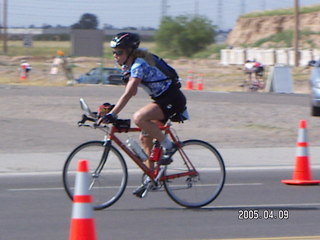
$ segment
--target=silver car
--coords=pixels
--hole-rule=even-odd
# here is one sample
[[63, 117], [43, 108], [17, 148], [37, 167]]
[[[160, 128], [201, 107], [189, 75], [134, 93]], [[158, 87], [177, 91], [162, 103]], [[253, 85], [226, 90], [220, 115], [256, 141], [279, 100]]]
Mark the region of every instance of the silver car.
[[98, 67], [92, 69], [87, 73], [83, 75], [82, 74], [79, 78], [75, 79], [76, 83], [89, 84], [114, 84], [118, 85], [119, 84], [123, 84], [122, 77], [122, 73], [121, 69], [115, 68]]
[[311, 71], [310, 77], [311, 95], [311, 115], [314, 116], [320, 116], [320, 61], [312, 61], [312, 64], [310, 61], [309, 66], [313, 67]]

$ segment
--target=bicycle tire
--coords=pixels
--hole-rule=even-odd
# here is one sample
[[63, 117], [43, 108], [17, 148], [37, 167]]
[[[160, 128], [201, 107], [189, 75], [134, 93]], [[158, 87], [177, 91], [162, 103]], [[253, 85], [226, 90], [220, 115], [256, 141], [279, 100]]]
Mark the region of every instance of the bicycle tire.
[[[93, 197], [93, 205], [95, 210], [100, 210], [109, 207], [117, 201], [122, 195], [126, 187], [128, 178], [128, 174], [126, 162], [120, 152], [114, 147], [112, 145], [104, 146], [105, 142], [103, 141], [89, 141], [78, 146], [68, 156], [63, 168], [63, 182], [64, 188], [68, 196], [72, 201], [74, 190], [76, 173], [78, 160], [85, 159], [89, 161], [89, 170], [91, 177], [90, 192]], [[106, 160], [99, 174], [95, 173], [101, 163], [103, 163], [100, 161], [106, 158], [102, 156], [107, 150], [108, 154]]]
[[[170, 165], [168, 165], [164, 174], [169, 179], [164, 181], [164, 186], [167, 193], [173, 201], [182, 206], [190, 208], [198, 208], [207, 205], [217, 198], [222, 191], [225, 181], [226, 174], [224, 162], [219, 152], [210, 144], [204, 141], [192, 139], [182, 142], [182, 151], [176, 151], [172, 157], [173, 161]], [[184, 161], [181, 152], [184, 152], [191, 162], [198, 174], [194, 176], [186, 176], [182, 174], [175, 178], [171, 178], [168, 176], [175, 174], [188, 172], [189, 170]]]

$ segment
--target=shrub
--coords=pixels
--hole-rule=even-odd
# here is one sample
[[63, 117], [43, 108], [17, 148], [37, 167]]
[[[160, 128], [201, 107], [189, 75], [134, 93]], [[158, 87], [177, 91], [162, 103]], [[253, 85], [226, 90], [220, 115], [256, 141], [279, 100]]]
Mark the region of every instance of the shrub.
[[166, 51], [170, 54], [178, 56], [186, 56], [188, 57], [201, 50], [205, 48], [209, 45], [214, 41], [215, 32], [215, 28], [210, 20], [204, 17], [200, 16], [193, 16], [183, 15], [175, 18], [169, 17], [165, 17], [161, 22], [159, 29], [156, 33], [155, 38], [157, 44], [160, 49]]

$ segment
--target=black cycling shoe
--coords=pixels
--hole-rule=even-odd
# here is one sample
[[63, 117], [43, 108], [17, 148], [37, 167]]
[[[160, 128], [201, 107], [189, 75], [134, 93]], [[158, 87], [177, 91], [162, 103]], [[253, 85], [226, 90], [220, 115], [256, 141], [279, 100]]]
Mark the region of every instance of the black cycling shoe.
[[163, 158], [159, 161], [159, 165], [168, 165], [172, 163], [174, 161], [170, 158]]
[[152, 183], [149, 177], [145, 175], [143, 175], [142, 183], [134, 192], [133, 190], [133, 194], [140, 198], [146, 197], [147, 193], [151, 190], [152, 186]]
[[133, 194], [140, 198], [142, 198], [146, 197], [149, 191], [156, 191], [160, 188], [157, 182], [152, 182], [148, 176], [145, 176], [143, 180], [143, 182], [140, 187], [138, 187], [134, 192], [133, 190]]
[[159, 162], [160, 165], [168, 165], [173, 162], [172, 158], [171, 158], [173, 154], [177, 151], [177, 147], [174, 143], [171, 149], [166, 149], [162, 157]]
[[150, 182], [151, 183], [145, 184], [147, 185], [142, 185], [133, 192], [134, 195], [140, 198], [143, 198], [147, 196], [148, 192], [153, 191], [159, 190], [158, 189], [157, 185], [154, 184]]

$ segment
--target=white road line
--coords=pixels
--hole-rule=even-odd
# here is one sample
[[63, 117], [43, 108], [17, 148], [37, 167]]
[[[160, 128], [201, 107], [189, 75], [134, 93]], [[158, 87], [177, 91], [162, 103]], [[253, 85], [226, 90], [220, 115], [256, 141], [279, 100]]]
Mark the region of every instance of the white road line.
[[[13, 192], [34, 191], [51, 191], [60, 190], [64, 190], [64, 188], [62, 187], [54, 187], [50, 188], [11, 188], [6, 190]], [[263, 185], [263, 183], [226, 183], [225, 186], [258, 186]], [[108, 189], [110, 189], [119, 188], [116, 186], [110, 186], [106, 187], [102, 187]], [[128, 189], [135, 188], [139, 185], [137, 182], [137, 185], [131, 186], [127, 186]]]
[[[245, 167], [247, 166], [243, 166], [239, 167], [226, 167], [226, 171], [258, 171], [263, 170], [261, 171], [270, 170], [293, 170], [295, 166], [251, 166]], [[320, 167], [319, 165], [316, 165], [312, 166], [312, 169], [320, 169]]]
[[31, 191], [44, 191], [59, 190], [64, 190], [64, 188], [60, 187], [55, 187], [51, 188], [18, 188], [6, 189], [11, 192], [16, 192]]
[[320, 202], [318, 203], [294, 203], [276, 204], [267, 204], [249, 205], [219, 205], [221, 206], [214, 205], [206, 206], [209, 208], [215, 208], [220, 209], [231, 208], [229, 209], [237, 208], [241, 209], [242, 208], [250, 209], [261, 208], [277, 208], [281, 207], [283, 208], [288, 207], [286, 208], [295, 207], [307, 207], [316, 206], [320, 207]]
[[263, 183], [227, 183], [223, 186], [259, 186], [264, 185]]
[[[293, 164], [292, 166], [230, 166], [226, 166], [226, 169], [227, 173], [231, 171], [264, 171], [273, 170], [271, 171], [278, 170], [288, 170], [292, 171], [294, 168]], [[4, 172], [0, 173], [0, 177], [4, 177], [23, 176], [43, 176], [58, 175], [62, 175], [62, 171], [45, 171], [41, 172]], [[143, 172], [139, 169], [128, 169], [129, 174], [139, 173]], [[316, 170], [315, 169], [319, 170], [320, 169], [320, 165], [314, 165], [313, 164], [312, 169]], [[207, 168], [204, 169], [208, 170], [212, 170], [213, 169]]]
[[[222, 209], [257, 209], [278, 208], [298, 208], [315, 207], [320, 208], [320, 202], [318, 203], [288, 203], [282, 204], [284, 203], [275, 204], [277, 203], [271, 204], [259, 204], [253, 205], [255, 204], [247, 205], [209, 205], [203, 208]], [[8, 191], [13, 192], [17, 192], [36, 191], [54, 191], [58, 190], [60, 191], [65, 189], [61, 187], [54, 187], [52, 188], [21, 188], [7, 189]], [[239, 186], [258, 185], [262, 185], [262, 183], [237, 183], [233, 184], [227, 184], [225, 185], [234, 186]], [[134, 185], [136, 186], [127, 186], [128, 189], [134, 189], [138, 186]], [[109, 187], [105, 187], [108, 188], [116, 188], [111, 186]]]
[[[234, 238], [231, 240], [319, 240], [320, 238], [320, 236], [292, 236], [288, 237], [275, 237], [257, 238]], [[230, 240], [228, 239], [210, 239], [213, 240]], [[208, 240], [210, 240], [209, 238]]]

